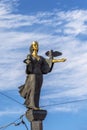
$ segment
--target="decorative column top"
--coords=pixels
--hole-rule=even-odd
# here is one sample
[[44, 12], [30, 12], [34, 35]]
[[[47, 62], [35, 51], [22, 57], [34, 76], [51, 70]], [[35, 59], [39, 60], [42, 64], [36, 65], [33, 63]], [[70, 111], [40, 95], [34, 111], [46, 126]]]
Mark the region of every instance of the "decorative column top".
[[27, 118], [30, 122], [35, 121], [40, 121], [44, 120], [47, 114], [47, 111], [45, 110], [34, 110], [30, 109], [32, 110], [27, 110], [26, 115]]

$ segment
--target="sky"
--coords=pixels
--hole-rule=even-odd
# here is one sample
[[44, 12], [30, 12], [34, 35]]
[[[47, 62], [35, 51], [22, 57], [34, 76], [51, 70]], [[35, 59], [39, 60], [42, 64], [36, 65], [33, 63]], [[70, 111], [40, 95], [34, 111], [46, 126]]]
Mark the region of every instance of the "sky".
[[[25, 65], [23, 62], [29, 52], [29, 47], [31, 44], [31, 42], [35, 40], [39, 42], [39, 54], [46, 58], [49, 58], [45, 54], [46, 51], [51, 50], [63, 52], [62, 56], [55, 58], [63, 58], [61, 57], [67, 58], [67, 61], [63, 63], [55, 63], [52, 72], [44, 76], [44, 80], [41, 91], [40, 102], [40, 106], [48, 112], [47, 116], [43, 123], [44, 130], [87, 130], [87, 100], [83, 99], [87, 99], [87, 0], [43, 0], [45, 1], [39, 0], [0, 0], [0, 103], [0, 127], [10, 123], [14, 121], [20, 117], [20, 116], [26, 112], [26, 108], [22, 104], [24, 103], [24, 99], [19, 95], [18, 91], [18, 87], [24, 84], [26, 78], [25, 69]], [[22, 125], [18, 126], [9, 126], [6, 130], [15, 130], [20, 129], [22, 130], [27, 129]], [[1, 93], [8, 95], [19, 102], [15, 102]], [[24, 116], [24, 119], [28, 126], [30, 130], [30, 124]], [[67, 102], [77, 101], [79, 100], [84, 100], [84, 101], [69, 103]]]

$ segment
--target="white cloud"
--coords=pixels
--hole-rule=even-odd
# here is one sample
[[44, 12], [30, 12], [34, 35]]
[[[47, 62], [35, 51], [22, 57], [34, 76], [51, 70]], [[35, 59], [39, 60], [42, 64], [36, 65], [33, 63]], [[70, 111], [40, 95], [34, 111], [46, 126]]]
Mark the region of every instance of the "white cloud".
[[11, 111], [8, 107], [8, 109], [1, 111], [0, 112], [0, 118], [1, 116], [14, 115], [18, 115], [19, 113], [19, 115], [24, 113], [24, 110], [20, 109], [16, 109], [12, 108]]
[[[4, 89], [3, 90], [15, 88], [20, 84], [24, 83], [25, 77], [25, 67], [23, 63], [22, 62], [25, 57], [26, 57], [30, 43], [34, 40], [38, 40], [40, 43], [40, 53], [43, 54], [48, 50], [51, 49], [61, 51], [63, 52], [63, 56], [68, 58], [66, 63], [59, 63], [54, 66], [53, 72], [45, 76], [43, 87], [44, 85], [43, 89], [49, 95], [44, 94], [44, 96], [42, 96], [42, 100], [48, 100], [57, 101], [59, 97], [60, 98], [72, 98], [72, 97], [77, 99], [80, 98], [85, 97], [87, 94], [86, 84], [87, 84], [86, 74], [87, 70], [87, 59], [86, 61], [87, 53], [87, 41], [82, 41], [81, 37], [77, 36], [80, 34], [86, 35], [87, 31], [87, 10], [79, 10], [65, 11], [67, 12], [57, 10], [52, 12], [41, 12], [31, 15], [27, 16], [29, 15], [16, 14], [12, 13], [13, 9], [13, 3], [17, 3], [17, 1], [15, 0], [11, 2], [7, 1], [10, 4], [5, 4], [6, 0], [3, 1], [5, 2], [1, 1], [0, 6], [0, 29], [1, 27], [0, 34], [0, 85], [0, 89]], [[24, 30], [23, 26], [28, 27], [27, 30], [29, 31]]]
[[49, 108], [49, 112], [58, 112], [56, 111], [61, 112], [72, 112], [77, 113], [79, 108], [80, 107], [82, 106], [78, 106], [74, 104], [75, 105], [73, 105], [69, 104], [71, 105], [59, 106]]
[[[52, 113], [57, 112], [65, 112], [69, 113], [73, 112], [75, 114], [82, 110], [85, 110], [87, 105], [85, 102], [78, 102], [74, 103], [76, 102], [72, 103], [70, 103], [64, 102], [66, 103], [63, 102], [58, 105], [56, 103], [56, 106], [54, 102], [54, 105], [46, 107], [50, 110], [48, 111]], [[65, 104], [62, 104], [63, 103]]]
[[12, 12], [14, 7], [18, 5], [18, 1], [20, 0], [10, 0], [12, 1], [8, 0], [0, 0], [0, 16], [6, 14], [8, 14]]

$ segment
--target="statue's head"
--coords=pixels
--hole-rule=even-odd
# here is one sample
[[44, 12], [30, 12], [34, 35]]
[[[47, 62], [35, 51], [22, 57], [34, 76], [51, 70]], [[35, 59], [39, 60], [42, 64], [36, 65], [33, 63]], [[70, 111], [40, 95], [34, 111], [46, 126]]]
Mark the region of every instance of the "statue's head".
[[30, 52], [31, 54], [34, 50], [38, 52], [39, 48], [38, 42], [37, 41], [33, 41], [30, 47]]

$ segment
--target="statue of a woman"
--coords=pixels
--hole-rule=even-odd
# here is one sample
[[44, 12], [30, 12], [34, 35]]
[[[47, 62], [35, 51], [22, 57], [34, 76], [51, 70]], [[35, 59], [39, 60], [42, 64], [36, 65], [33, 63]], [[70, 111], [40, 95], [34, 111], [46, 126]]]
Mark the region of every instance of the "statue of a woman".
[[23, 104], [25, 104], [27, 108], [35, 110], [39, 110], [40, 109], [39, 106], [39, 101], [41, 88], [43, 80], [43, 74], [47, 74], [47, 73], [51, 72], [52, 68], [53, 68], [53, 64], [56, 62], [63, 62], [67, 59], [61, 58], [63, 59], [53, 59], [53, 58], [51, 55], [49, 59], [46, 59], [39, 55], [38, 56], [39, 45], [38, 47], [38, 43], [39, 42], [36, 41], [32, 42], [32, 43], [30, 47], [30, 54], [28, 54], [26, 60], [25, 58], [24, 63], [26, 63], [26, 71], [27, 77], [25, 83], [25, 84], [18, 88], [20, 89], [19, 92], [22, 97], [25, 98], [25, 103]]

